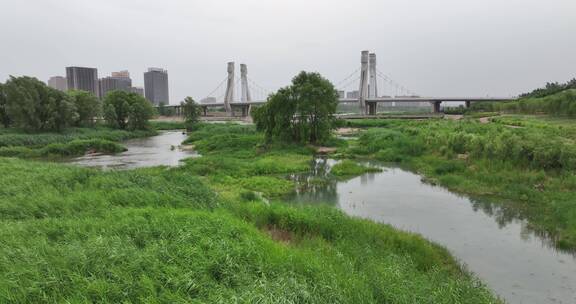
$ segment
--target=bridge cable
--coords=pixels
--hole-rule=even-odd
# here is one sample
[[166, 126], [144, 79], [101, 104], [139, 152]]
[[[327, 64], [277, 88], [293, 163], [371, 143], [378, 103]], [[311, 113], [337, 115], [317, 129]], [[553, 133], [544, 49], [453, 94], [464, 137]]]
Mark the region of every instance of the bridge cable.
[[205, 98], [212, 97], [213, 94], [217, 91], [226, 83], [227, 79], [227, 76], [214, 90], [204, 97]]
[[334, 87], [337, 88], [341, 87], [342, 83], [346, 82], [347, 81], [352, 77], [355, 75], [359, 75], [357, 74], [359, 73], [361, 68], [358, 68], [347, 76], [342, 80], [335, 84]]

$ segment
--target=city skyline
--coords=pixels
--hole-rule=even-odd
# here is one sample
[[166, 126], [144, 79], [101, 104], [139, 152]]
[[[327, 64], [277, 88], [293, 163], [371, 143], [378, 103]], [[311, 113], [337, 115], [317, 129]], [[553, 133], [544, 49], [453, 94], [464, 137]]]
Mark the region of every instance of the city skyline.
[[[130, 72], [126, 70], [115, 71], [111, 72], [109, 76], [99, 77], [98, 74], [98, 68], [79, 66], [74, 66], [70, 67], [65, 67], [65, 76], [55, 75], [50, 77], [45, 82], [48, 86], [62, 91], [75, 90], [81, 90], [93, 93], [96, 96], [102, 99], [109, 91], [118, 90], [135, 93], [144, 97], [145, 97], [145, 87], [133, 84]], [[86, 87], [86, 75], [81, 75], [82, 85], [75, 85], [71, 83], [75, 80], [68, 81], [68, 76], [74, 75], [74, 73], [78, 73], [78, 71], [89, 72], [94, 74], [97, 80], [96, 88], [93, 90], [90, 88]], [[146, 72], [157, 71], [167, 72], [168, 71], [158, 68], [147, 68]], [[169, 86], [166, 82], [166, 90], [169, 90]], [[154, 100], [147, 99], [148, 100], [154, 104]], [[76, 76], [76, 81], [78, 82], [78, 76]], [[74, 77], [70, 77], [70, 79], [74, 79]]]

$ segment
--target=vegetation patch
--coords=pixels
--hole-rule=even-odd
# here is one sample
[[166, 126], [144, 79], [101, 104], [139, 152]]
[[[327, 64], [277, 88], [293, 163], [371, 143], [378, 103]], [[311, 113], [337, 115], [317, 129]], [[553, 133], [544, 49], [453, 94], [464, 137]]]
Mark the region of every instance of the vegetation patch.
[[98, 139], [117, 142], [135, 138], [151, 136], [159, 134], [154, 130], [137, 130], [133, 131], [119, 130], [102, 127], [96, 127], [94, 128], [71, 128], [59, 133], [55, 132], [30, 133], [17, 129], [4, 129], [0, 128], [0, 147], [9, 147], [22, 146], [34, 148], [42, 147], [49, 144], [66, 143], [76, 140], [89, 140]]
[[331, 168], [331, 174], [339, 178], [344, 179], [354, 177], [365, 173], [374, 172], [379, 172], [383, 171], [379, 168], [371, 167], [359, 164], [355, 161], [351, 160], [344, 160], [339, 162]]
[[150, 126], [152, 129], [159, 130], [182, 130], [186, 129], [186, 127], [185, 122], [181, 121], [167, 121], [153, 120], [151, 121], [150, 122]]
[[126, 151], [126, 148], [118, 143], [106, 140], [96, 139], [92, 139], [90, 140], [76, 140], [66, 143], [56, 143], [47, 145], [41, 148], [36, 149], [20, 146], [12, 147], [0, 147], [0, 156], [7, 157], [32, 158], [53, 158], [79, 156], [85, 154], [86, 152], [95, 153], [102, 153], [113, 154]]
[[528, 114], [546, 114], [561, 117], [576, 117], [576, 78], [575, 80], [572, 89], [563, 90], [552, 94], [530, 94], [516, 101], [493, 103], [485, 103], [473, 104], [472, 109], [477, 111], [502, 112]]
[[292, 233], [288, 231], [280, 229], [276, 227], [272, 226], [268, 226], [264, 228], [264, 230], [273, 240], [287, 245], [293, 242], [294, 237]]

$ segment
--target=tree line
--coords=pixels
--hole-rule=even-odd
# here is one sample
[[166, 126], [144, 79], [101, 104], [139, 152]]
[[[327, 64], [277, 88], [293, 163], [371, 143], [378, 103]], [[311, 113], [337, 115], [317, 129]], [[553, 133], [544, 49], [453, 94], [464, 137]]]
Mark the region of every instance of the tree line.
[[565, 83], [552, 82], [548, 82], [545, 87], [536, 89], [528, 93], [522, 94], [521, 93], [520, 97], [527, 97], [540, 98], [556, 94], [565, 90], [572, 89], [576, 89], [576, 78], [575, 78]]
[[113, 91], [107, 94], [102, 101], [88, 91], [73, 91], [63, 92], [47, 86], [45, 83], [35, 78], [26, 76], [20, 77], [11, 77], [4, 83], [0, 83], [0, 124], [6, 128], [13, 127], [35, 132], [48, 131], [61, 131], [70, 127], [91, 127], [95, 125], [98, 119], [103, 118], [107, 125], [114, 128], [135, 130], [148, 128], [148, 119], [153, 117], [155, 111], [151, 104], [143, 97], [135, 93], [120, 91]]

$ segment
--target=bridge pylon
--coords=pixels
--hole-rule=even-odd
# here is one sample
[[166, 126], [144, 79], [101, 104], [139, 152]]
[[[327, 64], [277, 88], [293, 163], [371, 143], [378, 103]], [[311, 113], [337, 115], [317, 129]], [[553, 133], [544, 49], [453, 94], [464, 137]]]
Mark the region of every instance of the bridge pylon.
[[227, 68], [228, 75], [227, 82], [226, 91], [224, 99], [224, 105], [226, 113], [231, 114], [232, 112], [231, 103], [233, 102], [234, 98], [234, 94], [235, 72], [235, 63], [233, 62], [229, 62]]
[[377, 77], [376, 70], [377, 72], [376, 64], [377, 62], [375, 53], [370, 53], [369, 56], [369, 92], [368, 97], [371, 98], [378, 98]]
[[361, 56], [361, 73], [360, 77], [359, 98], [359, 105], [362, 113], [366, 115], [366, 100], [368, 96], [369, 81], [368, 76], [369, 78], [369, 51], [362, 51]]
[[240, 65], [241, 75], [241, 101], [244, 102], [248, 102], [252, 101], [250, 92], [248, 84], [248, 80], [247, 76], [248, 72], [246, 64], [242, 64]]

